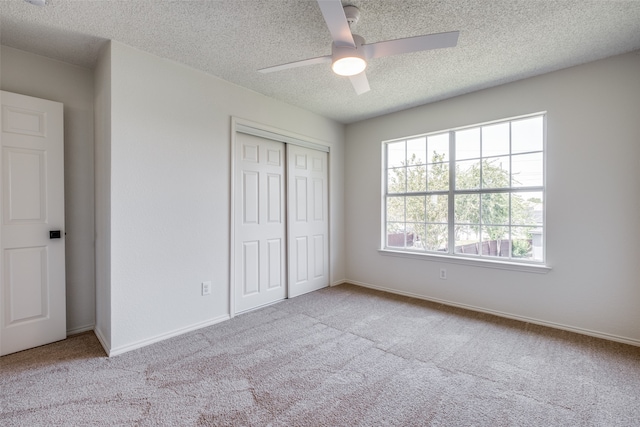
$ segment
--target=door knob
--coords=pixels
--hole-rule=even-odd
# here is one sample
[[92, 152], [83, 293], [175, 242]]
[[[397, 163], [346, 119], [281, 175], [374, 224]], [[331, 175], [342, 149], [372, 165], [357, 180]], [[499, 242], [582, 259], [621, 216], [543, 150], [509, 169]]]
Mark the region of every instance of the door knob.
[[61, 231], [59, 230], [53, 230], [49, 232], [49, 235], [50, 239], [57, 239], [61, 238]]

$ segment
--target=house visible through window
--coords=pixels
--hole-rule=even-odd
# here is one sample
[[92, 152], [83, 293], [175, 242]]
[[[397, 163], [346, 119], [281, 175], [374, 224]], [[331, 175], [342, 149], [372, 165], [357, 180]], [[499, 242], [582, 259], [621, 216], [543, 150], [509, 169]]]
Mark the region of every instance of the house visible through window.
[[426, 253], [437, 253], [460, 257], [475, 257], [502, 260], [544, 262], [544, 161], [545, 115], [535, 115], [385, 142], [385, 206], [384, 247], [389, 250]]

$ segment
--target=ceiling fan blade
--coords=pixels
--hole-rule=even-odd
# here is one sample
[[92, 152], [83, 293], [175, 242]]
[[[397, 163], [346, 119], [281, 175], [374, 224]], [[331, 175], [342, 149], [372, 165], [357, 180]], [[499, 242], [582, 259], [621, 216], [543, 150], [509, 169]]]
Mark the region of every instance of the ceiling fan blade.
[[452, 47], [456, 46], [458, 39], [459, 31], [440, 33], [386, 41], [364, 45], [363, 48], [367, 58], [376, 58], [400, 54], [443, 48]]
[[370, 89], [368, 79], [364, 71], [360, 73], [349, 77], [350, 80], [355, 90], [357, 95], [360, 95], [369, 91]]
[[265, 68], [257, 70], [262, 73], [267, 73], [305, 66], [331, 62], [331, 56], [324, 56], [293, 62]]
[[318, 3], [324, 18], [332, 37], [334, 43], [339, 46], [344, 46], [355, 47], [355, 43], [342, 5], [341, 0], [318, 0]]

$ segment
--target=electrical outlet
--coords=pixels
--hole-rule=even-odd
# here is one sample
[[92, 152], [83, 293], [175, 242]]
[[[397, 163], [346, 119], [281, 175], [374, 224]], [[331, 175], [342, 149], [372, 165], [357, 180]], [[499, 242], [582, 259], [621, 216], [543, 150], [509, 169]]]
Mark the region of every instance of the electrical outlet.
[[445, 268], [441, 268], [439, 278], [443, 280], [446, 280], [447, 278], [447, 272]]
[[205, 281], [207, 282], [202, 282], [201, 287], [202, 292], [202, 296], [209, 295], [211, 294], [211, 289], [212, 285], [211, 281]]

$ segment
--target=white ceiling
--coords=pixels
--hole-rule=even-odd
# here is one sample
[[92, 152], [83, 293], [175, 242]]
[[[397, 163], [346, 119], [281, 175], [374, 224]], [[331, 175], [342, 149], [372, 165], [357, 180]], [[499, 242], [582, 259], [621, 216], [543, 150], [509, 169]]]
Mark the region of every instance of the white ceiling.
[[99, 48], [109, 39], [188, 65], [244, 87], [345, 123], [352, 122], [614, 55], [640, 49], [640, 0], [623, 1], [611, 0], [588, 1], [540, 0], [344, 0], [343, 4], [357, 5], [363, 15], [353, 31], [371, 42], [456, 30], [460, 33], [458, 47], [371, 60], [367, 70], [371, 91], [357, 97], [348, 79], [334, 75], [327, 64], [287, 70], [269, 74], [256, 73], [257, 69], [303, 59], [330, 54], [331, 37], [315, 0], [211, 0], [207, 1], [129, 0], [47, 0], [47, 5], [41, 8], [19, 0], [1, 0], [0, 5], [0, 35], [2, 44], [85, 67], [94, 67]]

